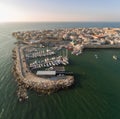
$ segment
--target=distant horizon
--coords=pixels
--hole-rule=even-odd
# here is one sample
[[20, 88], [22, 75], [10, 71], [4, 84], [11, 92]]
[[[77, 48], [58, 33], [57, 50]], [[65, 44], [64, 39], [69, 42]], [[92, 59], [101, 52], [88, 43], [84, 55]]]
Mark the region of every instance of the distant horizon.
[[83, 23], [120, 23], [120, 21], [7, 21], [5, 22], [0, 22], [1, 23], [56, 23], [54, 22], [59, 23], [76, 23], [74, 22]]
[[120, 15], [119, 13], [120, 9], [119, 4], [120, 6], [120, 1], [116, 0], [110, 0], [112, 1], [106, 0], [97, 1], [95, 0], [39, 0], [31, 0], [27, 1], [23, 0], [5, 0], [0, 2], [0, 9], [1, 13], [0, 14], [0, 22], [120, 22]]

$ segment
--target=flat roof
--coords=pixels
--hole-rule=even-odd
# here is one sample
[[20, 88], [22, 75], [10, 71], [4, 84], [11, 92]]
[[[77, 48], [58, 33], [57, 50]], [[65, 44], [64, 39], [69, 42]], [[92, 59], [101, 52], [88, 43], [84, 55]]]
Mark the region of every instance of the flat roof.
[[63, 66], [55, 66], [52, 68], [56, 71], [65, 71], [65, 67]]
[[36, 75], [56, 75], [56, 71], [37, 71]]

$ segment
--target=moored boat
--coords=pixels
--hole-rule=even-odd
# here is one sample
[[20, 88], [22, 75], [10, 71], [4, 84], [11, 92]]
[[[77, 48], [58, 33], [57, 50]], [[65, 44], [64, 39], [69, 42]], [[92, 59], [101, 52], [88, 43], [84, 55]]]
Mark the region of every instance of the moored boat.
[[117, 56], [113, 55], [113, 59], [116, 60], [118, 59]]

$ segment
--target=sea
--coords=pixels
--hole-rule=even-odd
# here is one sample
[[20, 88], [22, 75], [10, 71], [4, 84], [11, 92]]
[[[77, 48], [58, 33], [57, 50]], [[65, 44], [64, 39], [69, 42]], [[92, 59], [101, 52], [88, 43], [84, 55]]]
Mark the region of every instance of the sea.
[[[70, 63], [66, 68], [68, 70], [74, 73], [75, 80], [75, 84], [71, 88], [59, 91], [50, 95], [40, 95], [33, 91], [28, 91], [29, 100], [23, 102], [19, 102], [16, 94], [17, 84], [13, 76], [11, 70], [13, 66], [12, 54], [12, 50], [15, 46], [16, 39], [12, 36], [12, 32], [18, 31], [37, 30], [55, 29], [70, 28], [93, 27], [100, 27], [98, 28], [107, 27], [120, 27], [120, 23], [118, 22], [114, 23], [110, 22], [49, 22], [41, 22], [39, 23], [0, 23], [0, 119], [120, 119], [120, 58], [120, 49], [86, 49], [82, 54], [78, 56], [74, 56], [69, 53]], [[118, 60], [113, 60], [113, 55], [118, 55]], [[95, 57], [97, 54], [98, 58]]]

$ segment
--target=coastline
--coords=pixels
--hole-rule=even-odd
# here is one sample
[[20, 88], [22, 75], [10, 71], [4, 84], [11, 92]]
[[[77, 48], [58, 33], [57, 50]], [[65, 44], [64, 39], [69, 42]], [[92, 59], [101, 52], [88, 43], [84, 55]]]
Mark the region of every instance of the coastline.
[[[56, 80], [50, 80], [50, 78], [40, 77], [42, 76], [39, 77], [31, 72], [30, 70], [30, 66], [27, 66], [26, 56], [25, 58], [23, 51], [26, 48], [30, 48], [31, 50], [30, 46], [40, 47], [43, 46], [47, 48], [50, 47], [56, 48], [54, 49], [57, 50], [64, 48], [70, 50], [72, 49], [72, 54], [79, 55], [81, 54], [84, 49], [101, 49], [120, 48], [120, 40], [119, 36], [120, 28], [74, 28], [72, 29], [62, 29], [52, 30], [36, 31], [16, 32], [15, 31], [12, 35], [17, 39], [19, 40], [16, 45], [19, 45], [13, 50], [14, 66], [13, 71], [18, 83], [19, 87], [23, 86], [24, 91], [22, 92], [28, 92], [25, 90], [30, 89], [32, 89], [40, 93], [49, 94], [56, 91], [64, 88], [69, 87], [74, 83], [74, 77], [69, 75], [69, 76], [60, 77]], [[18, 96], [19, 98], [24, 100], [24, 99], [28, 98], [27, 93], [25, 93], [23, 97], [21, 92]], [[27, 53], [29, 59], [29, 52], [28, 54]], [[32, 65], [35, 63], [33, 61]], [[35, 58], [37, 57], [32, 56]]]
[[[39, 94], [32, 90], [28, 91], [29, 99], [25, 101], [21, 102], [18, 102], [17, 94], [16, 92], [17, 84], [15, 81], [15, 79], [11, 73], [11, 69], [13, 66], [13, 60], [11, 59], [12, 55], [12, 50], [15, 46], [14, 44], [17, 40], [13, 37], [11, 37], [11, 31], [18, 31], [22, 30], [23, 31], [30, 30], [34, 28], [35, 29], [36, 29], [38, 25], [40, 30], [42, 26], [41, 24], [32, 26], [30, 23], [28, 28], [27, 24], [22, 25], [20, 24], [18, 28], [17, 24], [14, 26], [11, 25], [11, 29], [7, 32], [4, 28], [4, 33], [3, 33], [6, 37], [1, 36], [1, 42], [4, 38], [3, 42], [4, 44], [1, 43], [1, 95], [1, 109], [2, 111], [2, 107], [6, 113], [3, 114], [3, 118], [11, 117], [19, 118], [26, 117], [33, 118], [29, 114], [34, 107], [35, 109], [33, 113], [32, 111], [33, 115], [35, 112], [35, 118], [40, 118], [44, 119], [45, 118], [43, 114], [46, 110], [46, 118], [56, 118], [57, 115], [59, 119], [61, 119], [63, 116], [60, 114], [65, 114], [67, 118], [74, 118], [74, 114], [75, 115], [80, 118], [86, 118], [86, 114], [94, 115], [95, 114], [95, 118], [99, 118], [99, 115], [95, 113], [101, 111], [100, 112], [100, 114], [104, 117], [102, 118], [106, 117], [106, 113], [103, 111], [105, 108], [108, 113], [107, 117], [111, 117], [115, 114], [116, 115], [118, 114], [119, 110], [119, 100], [114, 97], [119, 97], [119, 92], [120, 88], [119, 86], [120, 82], [119, 77], [120, 72], [119, 67], [120, 67], [120, 63], [119, 61], [115, 61], [112, 57], [114, 55], [118, 55], [116, 56], [120, 57], [120, 50], [118, 49], [105, 49], [85, 50], [82, 55], [78, 56], [71, 55], [70, 51], [69, 53], [70, 65], [67, 66], [67, 70], [72, 71], [74, 72], [75, 80], [75, 84], [69, 89], [61, 90], [52, 94], [49, 95]], [[57, 26], [57, 27], [53, 24], [49, 24], [52, 26], [54, 25], [54, 30], [55, 28], [59, 29], [61, 27]], [[47, 110], [51, 110], [51, 107], [53, 107], [52, 114], [51, 116], [51, 111], [48, 112]], [[46, 24], [46, 29], [53, 29], [47, 25]], [[94, 58], [96, 53], [98, 55], [98, 59]], [[111, 110], [108, 109], [113, 109], [114, 114], [113, 113], [111, 114]], [[6, 25], [6, 29], [8, 29], [9, 25]], [[13, 111], [16, 112], [16, 117], [15, 116], [13, 112]], [[36, 110], [40, 114], [36, 115]], [[88, 108], [91, 112], [92, 113], [88, 113]], [[59, 109], [62, 109], [61, 113], [60, 113]], [[61, 26], [64, 28], [65, 24]], [[8, 43], [7, 44], [4, 42], [8, 41]], [[89, 103], [89, 107], [87, 106], [88, 102]], [[75, 27], [73, 23], [73, 26], [72, 25], [70, 26]], [[105, 103], [104, 105], [104, 102], [108, 102], [107, 104]], [[77, 26], [80, 27], [81, 24]], [[84, 106], [85, 110], [83, 111]], [[81, 115], [78, 113], [81, 112]], [[116, 25], [116, 27], [118, 26], [120, 25]], [[97, 107], [96, 109], [96, 105], [98, 105]], [[115, 107], [114, 105], [116, 105], [116, 109]], [[68, 107], [72, 106], [72, 108]], [[109, 115], [110, 112], [111, 115]], [[73, 113], [68, 113], [71, 112]]]

